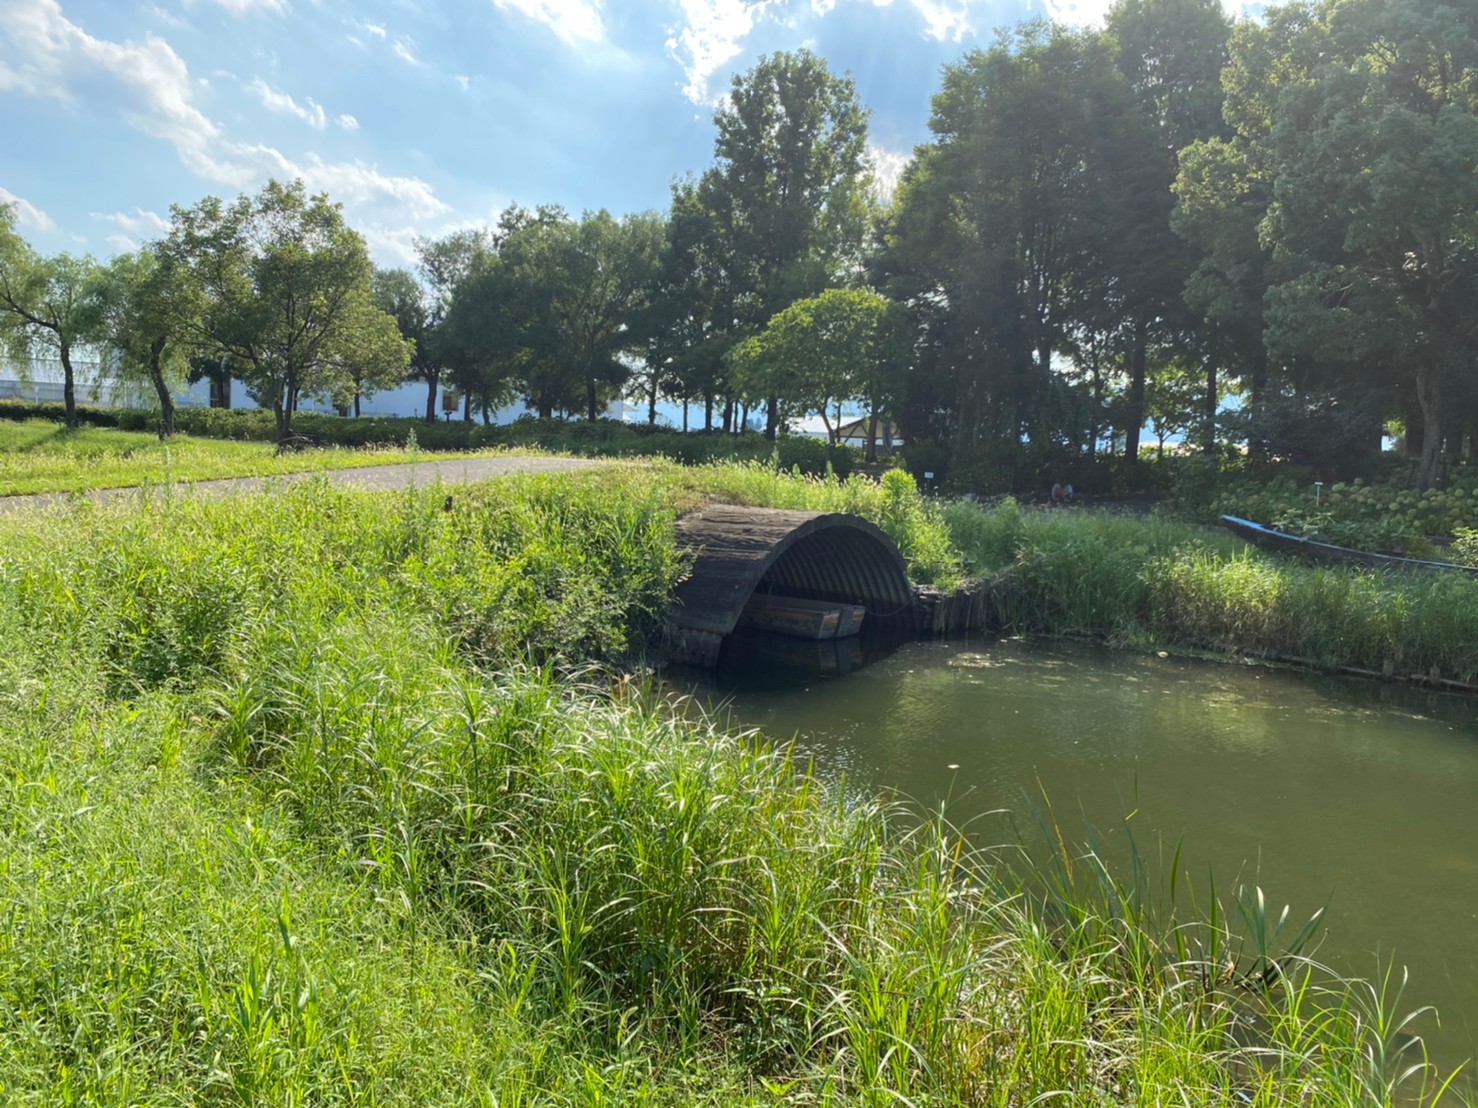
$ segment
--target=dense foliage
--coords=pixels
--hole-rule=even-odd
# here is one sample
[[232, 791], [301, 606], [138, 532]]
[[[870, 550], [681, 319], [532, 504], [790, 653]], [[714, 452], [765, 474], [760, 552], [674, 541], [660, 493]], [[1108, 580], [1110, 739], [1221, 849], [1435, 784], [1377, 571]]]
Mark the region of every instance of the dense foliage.
[[[328, 396], [344, 408], [409, 374], [427, 385], [427, 420], [441, 403], [470, 420], [520, 396], [540, 415], [599, 415], [613, 398], [639, 395], [655, 422], [659, 398], [702, 404], [704, 429], [760, 426], [773, 439], [788, 418], [854, 406], [899, 428], [915, 466], [980, 491], [1035, 488], [1068, 478], [1081, 487], [1137, 484], [1142, 430], [1207, 452], [1293, 460], [1346, 480], [1369, 468], [1387, 428], [1399, 433], [1419, 488], [1441, 482], [1444, 462], [1473, 455], [1478, 337], [1470, 307], [1478, 293], [1478, 32], [1472, 7], [1439, 0], [1297, 0], [1234, 23], [1216, 0], [1118, 0], [1099, 31], [1029, 22], [945, 68], [930, 118], [931, 140], [918, 147], [894, 196], [881, 199], [866, 157], [867, 115], [851, 82], [808, 51], [772, 54], [738, 77], [715, 113], [714, 164], [674, 185], [670, 212], [626, 215], [511, 205], [494, 225], [418, 243], [419, 268], [369, 275], [362, 244], [327, 201], [273, 182], [258, 197], [177, 208], [165, 240], [104, 272], [87, 260], [35, 256], [0, 215], [0, 322], [12, 353], [104, 344], [119, 353], [119, 369], [162, 388], [187, 354], [243, 377], [286, 429], [299, 395]], [[320, 307], [296, 320], [293, 304]]]

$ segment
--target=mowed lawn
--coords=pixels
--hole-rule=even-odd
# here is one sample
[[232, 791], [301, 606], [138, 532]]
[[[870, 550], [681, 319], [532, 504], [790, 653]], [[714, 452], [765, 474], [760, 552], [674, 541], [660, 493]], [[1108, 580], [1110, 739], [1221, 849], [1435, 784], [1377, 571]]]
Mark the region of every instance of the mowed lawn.
[[[71, 430], [49, 420], [0, 421], [0, 496], [38, 493], [65, 492], [234, 477], [251, 477], [422, 461], [448, 455], [390, 447], [313, 449], [279, 456], [271, 443], [207, 439], [178, 435], [163, 444], [155, 434], [89, 427]], [[474, 456], [504, 453], [496, 449], [475, 452]]]

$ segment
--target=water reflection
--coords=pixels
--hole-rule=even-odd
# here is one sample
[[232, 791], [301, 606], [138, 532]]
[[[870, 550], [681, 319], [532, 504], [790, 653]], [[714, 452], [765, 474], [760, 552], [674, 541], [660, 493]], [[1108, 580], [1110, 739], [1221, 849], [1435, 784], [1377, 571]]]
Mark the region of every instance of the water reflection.
[[947, 800], [956, 821], [971, 821], [985, 842], [1011, 838], [1011, 817], [988, 814], [1004, 808], [1018, 819], [1045, 793], [1059, 813], [1083, 813], [1112, 845], [1130, 811], [1139, 846], [1169, 858], [1178, 844], [1187, 869], [1203, 887], [1209, 866], [1223, 888], [1237, 877], [1256, 882], [1303, 919], [1328, 901], [1330, 933], [1318, 955], [1350, 972], [1372, 973], [1376, 952], [1411, 966], [1410, 1003], [1439, 1005], [1444, 1026], [1427, 1037], [1449, 1062], [1474, 1053], [1478, 1011], [1478, 840], [1478, 728], [1470, 699], [1373, 683], [1066, 644], [978, 643], [911, 644], [862, 656], [881, 659], [844, 677], [855, 661], [767, 675], [756, 651], [742, 668], [695, 684], [699, 696], [728, 700], [735, 720], [782, 740], [793, 736], [823, 773], [843, 773], [861, 787], [894, 789], [930, 807]]

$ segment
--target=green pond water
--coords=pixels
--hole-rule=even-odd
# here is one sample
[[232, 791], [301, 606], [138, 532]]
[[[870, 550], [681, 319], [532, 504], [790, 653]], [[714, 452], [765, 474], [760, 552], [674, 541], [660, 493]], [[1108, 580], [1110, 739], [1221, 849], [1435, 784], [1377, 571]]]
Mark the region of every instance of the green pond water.
[[1299, 923], [1329, 905], [1314, 957], [1341, 972], [1371, 977], [1381, 962], [1410, 968], [1402, 1012], [1430, 1004], [1440, 1008], [1441, 1027], [1428, 1017], [1417, 1026], [1437, 1060], [1450, 1067], [1478, 1053], [1478, 705], [1471, 699], [1265, 668], [1117, 651], [1075, 644], [979, 641], [909, 644], [861, 669], [856, 646], [817, 656], [817, 644], [790, 646], [784, 664], [762, 660], [765, 644], [737, 645], [718, 676], [692, 679], [688, 686], [701, 700], [726, 702], [733, 722], [797, 744], [824, 778], [845, 777], [849, 787], [897, 791], [922, 806], [947, 802], [952, 819], [985, 845], [1013, 842], [1012, 821], [1029, 838], [1046, 796], [1068, 835], [1093, 823], [1103, 852], [1129, 869], [1125, 817], [1142, 854], [1165, 874], [1178, 844], [1182, 870], [1202, 890], [1210, 870], [1221, 893], [1239, 883], [1264, 889], [1274, 914], [1287, 902]]

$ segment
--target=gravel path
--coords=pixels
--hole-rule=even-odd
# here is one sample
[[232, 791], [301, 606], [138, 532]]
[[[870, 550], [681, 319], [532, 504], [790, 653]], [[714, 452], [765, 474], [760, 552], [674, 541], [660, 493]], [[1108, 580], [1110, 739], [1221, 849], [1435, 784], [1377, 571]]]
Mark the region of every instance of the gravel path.
[[[321, 476], [336, 485], [369, 489], [394, 490], [440, 482], [449, 484], [480, 481], [516, 473], [567, 472], [605, 464], [598, 460], [533, 456], [501, 456], [480, 458], [444, 458], [431, 461], [256, 477], [204, 480], [177, 485], [197, 494], [217, 495], [258, 490], [270, 483], [285, 484]], [[67, 503], [75, 493], [49, 493], [0, 497], [0, 513], [44, 508]], [[96, 502], [103, 503], [139, 493], [137, 486], [89, 491], [85, 495]]]

